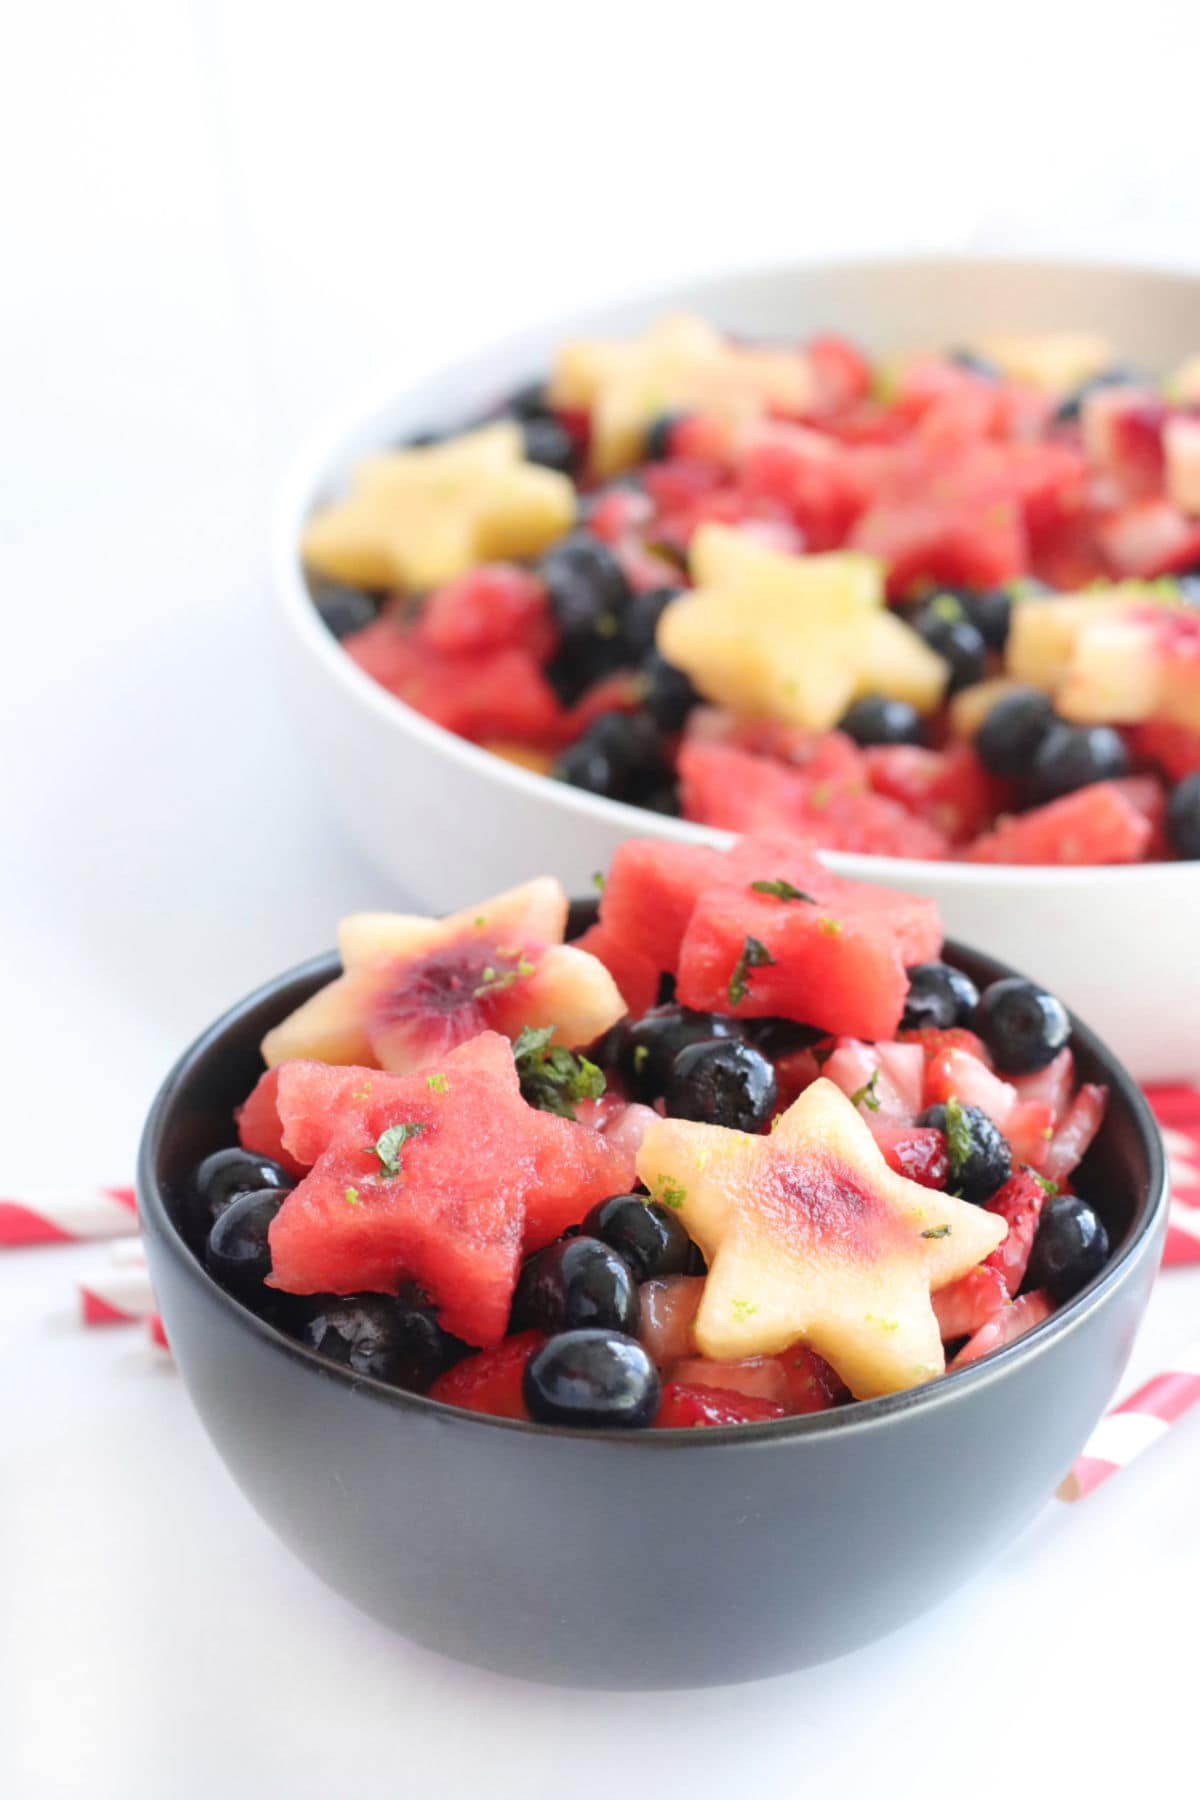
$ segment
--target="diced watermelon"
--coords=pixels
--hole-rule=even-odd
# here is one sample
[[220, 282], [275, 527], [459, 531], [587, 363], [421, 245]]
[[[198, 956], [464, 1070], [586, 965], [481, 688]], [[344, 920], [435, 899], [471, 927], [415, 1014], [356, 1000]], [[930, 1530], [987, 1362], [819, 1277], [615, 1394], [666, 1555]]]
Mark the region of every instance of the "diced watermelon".
[[1008, 1235], [986, 1260], [983, 1267], [1000, 1272], [1008, 1297], [1015, 1297], [1023, 1280], [1046, 1196], [1045, 1186], [1029, 1169], [1018, 1168], [1010, 1178], [985, 1204], [985, 1209], [1005, 1219], [1008, 1225]]
[[931, 1298], [943, 1342], [971, 1336], [999, 1312], [1008, 1302], [1008, 1291], [1001, 1271], [984, 1263], [934, 1293]]
[[613, 855], [600, 901], [600, 920], [611, 939], [626, 953], [636, 953], [659, 972], [675, 972], [683, 935], [702, 889], [722, 879], [725, 863], [719, 850], [646, 839], [624, 841]]
[[654, 503], [644, 490], [620, 485], [593, 499], [590, 505], [587, 518], [587, 529], [589, 534], [610, 545], [615, 545], [630, 532], [650, 524], [654, 511]]
[[933, 1128], [900, 1125], [871, 1120], [872, 1133], [889, 1167], [919, 1185], [944, 1190], [950, 1173], [946, 1141], [943, 1133]]
[[696, 1428], [753, 1423], [787, 1416], [787, 1408], [773, 1401], [735, 1392], [728, 1388], [704, 1386], [673, 1381], [664, 1388], [659, 1412], [653, 1424], [657, 1428]]
[[430, 593], [416, 627], [416, 637], [436, 653], [462, 655], [508, 648], [524, 648], [542, 663], [550, 658], [559, 637], [550, 613], [544, 586], [527, 570], [508, 564], [483, 565]]
[[1184, 726], [1158, 721], [1151, 721], [1128, 728], [1127, 737], [1134, 756], [1159, 764], [1173, 781], [1178, 781], [1193, 773], [1200, 772], [1200, 733]]
[[909, 745], [869, 747], [865, 753], [868, 779], [872, 790], [898, 802], [917, 817], [927, 821], [954, 844], [975, 837], [995, 811], [995, 785], [968, 742], [955, 742], [942, 752]]
[[1104, 1085], [1084, 1084], [1079, 1090], [1066, 1116], [1056, 1131], [1040, 1164], [1041, 1172], [1050, 1180], [1060, 1184], [1071, 1174], [1090, 1146], [1103, 1120], [1107, 1105], [1108, 1091]]
[[811, 370], [817, 398], [816, 411], [820, 414], [835, 413], [865, 399], [869, 395], [872, 384], [872, 367], [866, 356], [850, 340], [835, 334], [821, 334], [807, 341], [805, 351]]
[[429, 1391], [430, 1398], [474, 1412], [502, 1418], [528, 1420], [529, 1414], [523, 1397], [523, 1379], [526, 1363], [545, 1341], [544, 1333], [530, 1330], [506, 1338], [495, 1347], [467, 1357], [436, 1378]]
[[555, 737], [560, 729], [561, 707], [535, 656], [523, 648], [503, 648], [453, 656], [434, 650], [387, 616], [344, 639], [343, 648], [358, 665], [394, 695], [446, 729], [473, 740], [504, 739], [537, 741]]
[[576, 947], [598, 958], [611, 973], [631, 1016], [638, 1017], [656, 1003], [659, 984], [659, 970], [650, 959], [624, 943], [611, 927], [602, 922], [597, 922], [575, 941]]
[[1017, 1339], [1049, 1317], [1055, 1308], [1046, 1294], [1040, 1291], [1024, 1295], [1005, 1307], [978, 1330], [952, 1361], [951, 1369], [965, 1366]]
[[1169, 855], [1169, 844], [1166, 831], [1167, 793], [1161, 780], [1156, 775], [1142, 774], [1119, 779], [1113, 784], [1128, 802], [1142, 814], [1150, 828], [1151, 838], [1144, 855], [1149, 858]]
[[756, 426], [748, 439], [737, 477], [737, 490], [755, 503], [768, 502], [782, 510], [803, 532], [807, 549], [817, 552], [838, 547], [866, 502], [852, 456], [830, 437], [800, 425], [769, 421]]
[[276, 1067], [266, 1070], [245, 1102], [235, 1113], [239, 1141], [246, 1150], [272, 1158], [294, 1175], [304, 1175], [309, 1164], [302, 1162], [284, 1147], [277, 1102], [280, 1069]]
[[823, 848], [926, 859], [944, 857], [949, 847], [946, 836], [893, 801], [871, 792], [860, 778], [825, 779], [725, 745], [685, 742], [678, 760], [683, 815], [691, 820], [731, 831], [751, 833], [781, 828], [793, 830]]
[[1152, 842], [1153, 830], [1145, 814], [1115, 782], [1098, 782], [1022, 814], [1002, 820], [993, 831], [977, 839], [966, 852], [968, 861], [1036, 865], [1091, 865], [1132, 863], [1144, 858]]

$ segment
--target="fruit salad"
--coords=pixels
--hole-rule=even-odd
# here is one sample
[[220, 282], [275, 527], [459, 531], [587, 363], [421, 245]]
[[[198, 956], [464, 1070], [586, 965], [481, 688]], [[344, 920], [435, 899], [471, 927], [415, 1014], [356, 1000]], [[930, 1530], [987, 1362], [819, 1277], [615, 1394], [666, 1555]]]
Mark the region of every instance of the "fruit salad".
[[427, 434], [358, 462], [345, 492], [312, 514], [301, 547], [319, 614], [362, 670], [429, 719], [517, 764], [597, 795], [733, 831], [792, 828], [827, 849], [908, 857], [1039, 864], [1122, 864], [1200, 856], [1200, 358], [1161, 384], [1117, 365], [1110, 345], [1088, 334], [993, 339], [965, 350], [875, 363], [837, 336], [766, 348], [729, 339], [698, 318], [680, 314], [629, 340], [562, 343], [545, 378], [508, 397], [488, 419], [447, 434]]
[[269, 1322], [342, 1367], [478, 1413], [576, 1428], [712, 1427], [778, 1420], [908, 1390], [979, 1359], [1036, 1326], [1098, 1274], [1109, 1254], [1105, 1228], [1075, 1174], [1105, 1115], [1106, 1089], [1077, 1079], [1067, 1014], [1053, 995], [1016, 976], [978, 987], [942, 955], [942, 928], [933, 902], [835, 876], [795, 838], [768, 834], [740, 838], [729, 852], [637, 839], [619, 848], [586, 928], [568, 943], [569, 902], [554, 880], [537, 880], [439, 921], [376, 913], [342, 921], [342, 971], [263, 1038], [263, 1074], [236, 1114], [237, 1144], [211, 1152], [191, 1174], [183, 1228], [216, 1279]]

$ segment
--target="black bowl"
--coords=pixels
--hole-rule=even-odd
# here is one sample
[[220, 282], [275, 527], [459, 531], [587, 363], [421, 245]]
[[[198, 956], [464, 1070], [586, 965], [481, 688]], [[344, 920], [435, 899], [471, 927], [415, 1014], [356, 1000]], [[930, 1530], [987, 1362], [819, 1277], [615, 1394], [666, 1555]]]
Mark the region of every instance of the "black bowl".
[[[339, 970], [329, 955], [276, 978], [226, 1013], [179, 1059], [152, 1106], [139, 1153], [138, 1196], [153, 1284], [179, 1369], [216, 1447], [258, 1512], [309, 1567], [362, 1609], [412, 1639], [464, 1661], [548, 1683], [616, 1688], [689, 1686], [761, 1678], [837, 1656], [895, 1628], [947, 1595], [1011, 1541], [1053, 1493], [1116, 1388], [1150, 1292], [1166, 1227], [1166, 1191], [1161, 1140], [1141, 1093], [1103, 1045], [1075, 1021], [1073, 1045], [1081, 1076], [1110, 1085], [1110, 1110], [1078, 1180], [1105, 1220], [1114, 1250], [1108, 1265], [1080, 1295], [1026, 1337], [970, 1367], [913, 1391], [808, 1417], [713, 1430], [579, 1433], [474, 1415], [348, 1372], [278, 1332], [219, 1287], [185, 1241], [182, 1210], [188, 1173], [206, 1152], [233, 1141], [232, 1112], [262, 1071], [257, 1047], [264, 1033]], [[982, 986], [1011, 970], [950, 944], [946, 955]]]

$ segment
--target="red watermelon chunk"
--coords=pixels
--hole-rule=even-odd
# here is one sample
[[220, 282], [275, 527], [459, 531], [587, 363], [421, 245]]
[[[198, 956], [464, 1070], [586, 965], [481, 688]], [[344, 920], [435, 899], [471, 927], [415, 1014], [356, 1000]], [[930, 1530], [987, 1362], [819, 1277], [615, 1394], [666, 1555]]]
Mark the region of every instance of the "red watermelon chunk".
[[559, 733], [562, 710], [542, 671], [538, 658], [527, 648], [503, 647], [450, 656], [430, 646], [386, 615], [345, 639], [343, 647], [357, 665], [399, 699], [446, 729], [473, 740], [503, 739], [552, 742]]
[[543, 584], [530, 573], [512, 564], [483, 565], [433, 591], [426, 602], [416, 629], [416, 637], [433, 651], [449, 655], [463, 655], [514, 647], [527, 649], [541, 662], [547, 661], [557, 644], [558, 634], [551, 616]]
[[632, 839], [621, 844], [613, 856], [600, 901], [600, 920], [611, 940], [621, 945], [623, 952], [637, 954], [659, 972], [675, 972], [682, 938], [699, 895], [707, 886], [721, 879], [725, 861], [719, 851], [700, 846], [681, 845], [648, 839]]
[[[445, 1055], [437, 1069], [404, 1076], [296, 1062], [279, 1069], [278, 1102], [287, 1146], [307, 1152], [324, 1143], [309, 1174], [290, 1192], [271, 1227], [272, 1284], [290, 1293], [397, 1292], [405, 1280], [414, 1279], [430, 1294], [445, 1329], [476, 1345], [491, 1345], [504, 1335], [522, 1250], [548, 1242], [598, 1200], [629, 1188], [632, 1161], [597, 1132], [527, 1106], [520, 1094], [510, 1043], [495, 1033], [485, 1033]], [[401, 1125], [411, 1128], [402, 1144], [383, 1136]]]
[[1144, 810], [1132, 801], [1117, 782], [1098, 782], [1022, 814], [1002, 820], [993, 831], [979, 838], [966, 853], [968, 861], [1032, 865], [1089, 865], [1133, 863], [1143, 859], [1152, 844], [1154, 832]]
[[528, 1421], [529, 1415], [524, 1399], [523, 1380], [525, 1367], [532, 1355], [546, 1341], [542, 1332], [530, 1330], [506, 1338], [494, 1348], [466, 1357], [436, 1379], [429, 1390], [431, 1399], [490, 1416]]
[[243, 1105], [235, 1111], [239, 1141], [245, 1149], [271, 1158], [295, 1175], [302, 1175], [310, 1165], [301, 1161], [283, 1146], [282, 1128], [277, 1105], [277, 1092], [281, 1070], [277, 1067], [265, 1071]]
[[1178, 781], [1193, 773], [1200, 772], [1200, 733], [1184, 726], [1157, 721], [1151, 721], [1128, 728], [1127, 735], [1134, 756], [1158, 763], [1173, 781]]
[[995, 785], [969, 743], [957, 741], [941, 751], [910, 745], [873, 746], [865, 751], [866, 776], [873, 791], [891, 798], [957, 844], [973, 838], [992, 817], [996, 808]]

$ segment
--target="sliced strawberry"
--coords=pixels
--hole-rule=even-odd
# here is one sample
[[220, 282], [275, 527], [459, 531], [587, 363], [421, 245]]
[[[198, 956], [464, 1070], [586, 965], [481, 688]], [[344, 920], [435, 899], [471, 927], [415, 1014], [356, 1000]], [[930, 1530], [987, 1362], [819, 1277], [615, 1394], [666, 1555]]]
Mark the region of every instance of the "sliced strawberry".
[[682, 1359], [672, 1369], [672, 1379], [687, 1385], [702, 1385], [780, 1404], [785, 1410], [790, 1391], [789, 1376], [776, 1357], [763, 1355], [736, 1361], [720, 1361], [697, 1356]]
[[1107, 1086], [1085, 1083], [1079, 1090], [1069, 1111], [1050, 1143], [1039, 1167], [1048, 1179], [1060, 1184], [1071, 1174], [1089, 1148], [1104, 1118], [1108, 1095]]
[[1063, 1048], [1047, 1066], [1035, 1073], [1011, 1077], [1020, 1103], [1036, 1102], [1049, 1107], [1052, 1123], [1057, 1123], [1065, 1114], [1073, 1096], [1075, 1084], [1073, 1053], [1068, 1045]]
[[664, 1388], [659, 1412], [654, 1422], [656, 1428], [699, 1428], [760, 1422], [787, 1416], [785, 1406], [769, 1400], [739, 1393], [725, 1387], [710, 1387], [673, 1381]]
[[1015, 1089], [997, 1076], [979, 1059], [965, 1051], [953, 1048], [940, 1052], [927, 1064], [925, 1094], [927, 1105], [943, 1103], [953, 1097], [963, 1105], [976, 1106], [986, 1112], [1003, 1132], [1017, 1098]]
[[960, 1050], [972, 1056], [987, 1067], [991, 1067], [991, 1059], [981, 1039], [965, 1027], [940, 1028], [928, 1026], [904, 1030], [899, 1033], [899, 1041], [917, 1043], [922, 1047], [927, 1064], [947, 1051]]
[[1008, 1305], [980, 1328], [954, 1358], [950, 1368], [958, 1368], [967, 1365], [1010, 1343], [1041, 1323], [1053, 1313], [1054, 1307], [1048, 1295], [1039, 1291], [1022, 1296]]
[[1018, 1101], [1011, 1111], [1005, 1125], [1005, 1132], [1015, 1161], [1028, 1163], [1036, 1169], [1041, 1169], [1054, 1133], [1055, 1114], [1049, 1104], [1037, 1101]]
[[1008, 1303], [1008, 1290], [1002, 1273], [999, 1269], [983, 1264], [931, 1295], [943, 1342], [947, 1342], [974, 1335]]
[[773, 1359], [783, 1370], [787, 1384], [786, 1410], [791, 1415], [797, 1416], [828, 1409], [848, 1399], [848, 1391], [827, 1362], [813, 1351], [797, 1343]]
[[522, 1384], [526, 1363], [546, 1339], [540, 1331], [527, 1331], [507, 1338], [494, 1348], [468, 1356], [438, 1377], [429, 1390], [431, 1398], [468, 1410], [503, 1418], [526, 1420], [530, 1417], [524, 1401]]
[[1009, 1228], [1007, 1237], [988, 1258], [983, 1267], [1000, 1272], [1009, 1297], [1015, 1297], [1023, 1280], [1034, 1238], [1046, 1197], [1046, 1187], [1029, 1169], [1021, 1168], [985, 1204], [985, 1209], [1005, 1219]]
[[871, 1121], [872, 1133], [888, 1165], [898, 1173], [923, 1186], [943, 1190], [949, 1175], [949, 1165], [946, 1141], [943, 1133], [933, 1128], [897, 1125]]

